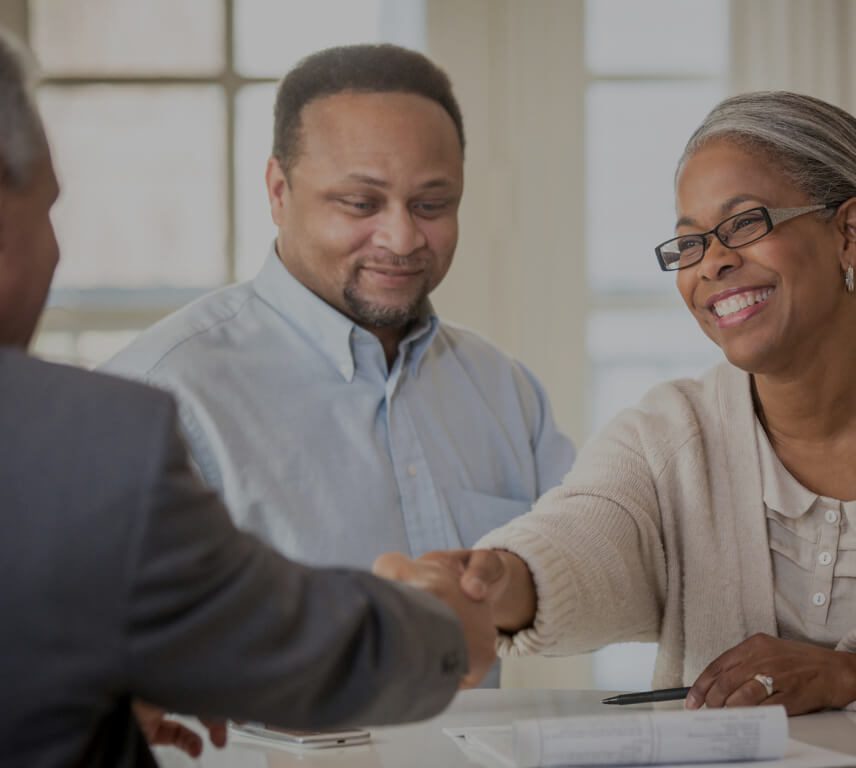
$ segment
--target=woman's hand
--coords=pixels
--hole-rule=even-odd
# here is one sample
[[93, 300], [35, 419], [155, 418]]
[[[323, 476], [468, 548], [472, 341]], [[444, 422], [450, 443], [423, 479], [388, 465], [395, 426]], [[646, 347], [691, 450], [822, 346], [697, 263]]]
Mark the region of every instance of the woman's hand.
[[459, 576], [462, 590], [473, 600], [487, 602], [491, 609], [495, 626], [502, 631], [511, 633], [532, 625], [536, 611], [537, 597], [533, 579], [528, 567], [522, 559], [507, 550], [457, 550], [430, 552], [419, 559], [435, 561], [445, 565]]
[[[856, 654], [830, 650], [812, 644], [776, 638], [765, 634], [756, 634], [715, 659], [696, 680], [686, 699], [686, 708], [695, 709], [704, 705], [714, 708], [763, 705], [784, 705], [789, 715], [797, 715], [827, 708], [842, 708], [856, 699]], [[772, 692], [769, 696], [765, 684], [754, 677], [757, 676], [772, 678]]]
[[[151, 746], [172, 746], [182, 750], [195, 759], [201, 754], [203, 747], [203, 740], [196, 732], [180, 723], [167, 718], [164, 710], [137, 699], [131, 704], [134, 714], [146, 739]], [[227, 739], [226, 723], [222, 722], [202, 722], [208, 729], [210, 741], [219, 748], [225, 747]]]

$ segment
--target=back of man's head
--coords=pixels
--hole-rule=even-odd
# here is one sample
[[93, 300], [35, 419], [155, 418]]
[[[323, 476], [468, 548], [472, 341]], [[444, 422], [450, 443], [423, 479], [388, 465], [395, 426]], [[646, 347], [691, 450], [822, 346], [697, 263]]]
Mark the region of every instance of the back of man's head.
[[35, 67], [27, 51], [11, 34], [0, 28], [0, 184], [20, 189], [27, 184], [44, 148], [42, 125], [35, 104], [33, 95]]
[[454, 124], [463, 151], [465, 143], [462, 115], [447, 75], [425, 56], [417, 52], [391, 44], [361, 44], [326, 49], [304, 58], [288, 73], [279, 86], [275, 107], [273, 153], [287, 176], [300, 154], [301, 114], [304, 107], [314, 100], [344, 92], [381, 93], [394, 92], [415, 94], [436, 102], [448, 113]]

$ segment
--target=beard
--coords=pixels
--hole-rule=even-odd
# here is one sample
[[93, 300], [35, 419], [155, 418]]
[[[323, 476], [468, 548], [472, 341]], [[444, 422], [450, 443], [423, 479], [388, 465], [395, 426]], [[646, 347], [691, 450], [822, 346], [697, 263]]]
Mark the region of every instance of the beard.
[[[429, 293], [428, 278], [426, 274], [420, 289], [414, 299], [404, 306], [382, 304], [368, 299], [361, 295], [358, 283], [358, 278], [361, 264], [349, 276], [344, 288], [343, 296], [350, 315], [359, 325], [378, 328], [404, 328], [418, 318]], [[389, 262], [395, 266], [408, 266], [408, 260], [399, 258]]]
[[344, 299], [350, 315], [359, 325], [380, 328], [402, 328], [408, 325], [418, 317], [428, 295], [427, 286], [422, 289], [417, 297], [405, 306], [390, 306], [371, 301], [361, 296], [354, 281], [349, 281], [346, 285], [344, 291]]

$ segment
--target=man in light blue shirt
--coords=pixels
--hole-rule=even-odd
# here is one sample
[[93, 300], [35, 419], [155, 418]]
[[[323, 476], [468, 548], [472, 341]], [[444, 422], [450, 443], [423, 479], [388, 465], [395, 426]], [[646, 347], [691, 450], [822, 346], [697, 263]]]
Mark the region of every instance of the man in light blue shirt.
[[191, 452], [206, 482], [222, 493], [239, 526], [254, 532], [291, 557], [315, 564], [367, 566], [383, 551], [401, 551], [414, 556], [433, 550], [470, 546], [479, 536], [527, 510], [538, 496], [561, 480], [573, 461], [573, 446], [556, 428], [545, 392], [530, 372], [478, 336], [438, 320], [427, 297], [448, 271], [457, 240], [457, 210], [463, 186], [463, 125], [447, 76], [422, 55], [392, 46], [363, 46], [329, 49], [304, 60], [284, 79], [277, 96], [274, 147], [265, 177], [278, 237], [256, 279], [212, 293], [152, 327], [109, 363], [108, 369], [165, 387], [177, 396]]

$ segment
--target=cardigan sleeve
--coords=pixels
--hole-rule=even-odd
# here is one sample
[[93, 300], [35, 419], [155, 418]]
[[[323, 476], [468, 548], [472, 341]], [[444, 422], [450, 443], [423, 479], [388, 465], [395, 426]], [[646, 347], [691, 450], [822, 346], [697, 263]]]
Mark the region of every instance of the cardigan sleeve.
[[498, 651], [503, 656], [546, 652], [557, 654], [585, 652], [613, 642], [657, 640], [666, 593], [666, 568], [661, 517], [658, 502], [657, 478], [667, 462], [644, 435], [638, 412], [628, 411], [616, 418], [604, 432], [588, 444], [564, 482], [543, 496], [529, 513], [484, 536], [475, 547], [509, 550], [523, 559], [531, 570], [537, 591], [537, 612], [532, 627], [499, 638]]

